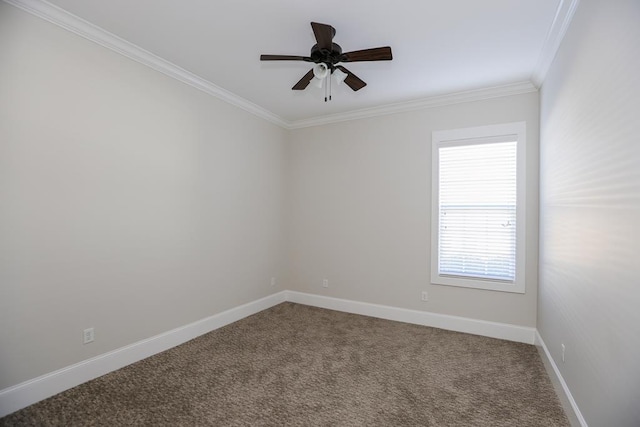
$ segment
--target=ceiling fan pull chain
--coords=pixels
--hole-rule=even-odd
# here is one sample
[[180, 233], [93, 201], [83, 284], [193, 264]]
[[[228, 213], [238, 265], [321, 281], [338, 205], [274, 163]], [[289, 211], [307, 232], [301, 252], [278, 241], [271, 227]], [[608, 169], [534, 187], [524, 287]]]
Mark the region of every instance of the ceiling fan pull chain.
[[325, 76], [324, 87], [324, 89], [325, 93], [324, 100], [325, 104], [327, 101], [328, 85], [326, 78]]

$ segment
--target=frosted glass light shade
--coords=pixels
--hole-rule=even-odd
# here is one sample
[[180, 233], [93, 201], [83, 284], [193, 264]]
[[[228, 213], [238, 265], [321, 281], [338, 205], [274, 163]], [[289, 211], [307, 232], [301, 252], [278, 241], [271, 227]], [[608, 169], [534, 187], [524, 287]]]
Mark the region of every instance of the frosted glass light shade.
[[322, 88], [323, 86], [324, 78], [318, 78], [316, 77], [312, 79], [311, 82], [314, 86], [318, 88]]
[[323, 82], [328, 75], [329, 74], [329, 70], [326, 64], [320, 63], [315, 65], [313, 69], [313, 73], [315, 78], [312, 81], [313, 85], [319, 88], [322, 88]]
[[347, 78], [348, 74], [344, 72], [337, 68], [333, 71], [333, 72], [332, 76], [334, 80], [335, 83], [339, 85], [343, 83], [346, 78]]
[[319, 79], [323, 79], [328, 75], [329, 71], [327, 65], [323, 63], [318, 63], [320, 64], [315, 65], [313, 69], [313, 73], [316, 78]]

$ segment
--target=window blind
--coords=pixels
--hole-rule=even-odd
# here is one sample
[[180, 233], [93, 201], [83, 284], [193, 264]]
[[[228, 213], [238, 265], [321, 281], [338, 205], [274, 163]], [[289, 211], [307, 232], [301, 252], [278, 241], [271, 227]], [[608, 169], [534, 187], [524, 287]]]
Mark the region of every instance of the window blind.
[[473, 143], [450, 146], [440, 146], [439, 151], [439, 242], [438, 267], [440, 275], [445, 275], [514, 282], [516, 274], [517, 141]]

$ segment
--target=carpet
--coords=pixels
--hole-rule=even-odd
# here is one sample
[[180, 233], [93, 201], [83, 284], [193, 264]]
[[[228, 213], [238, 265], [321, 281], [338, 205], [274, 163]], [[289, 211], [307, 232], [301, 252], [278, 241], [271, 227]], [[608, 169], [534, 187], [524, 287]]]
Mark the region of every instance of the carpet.
[[51, 397], [0, 419], [0, 426], [114, 426], [137, 425], [196, 426], [570, 426], [534, 346], [289, 303], [283, 303], [156, 355]]

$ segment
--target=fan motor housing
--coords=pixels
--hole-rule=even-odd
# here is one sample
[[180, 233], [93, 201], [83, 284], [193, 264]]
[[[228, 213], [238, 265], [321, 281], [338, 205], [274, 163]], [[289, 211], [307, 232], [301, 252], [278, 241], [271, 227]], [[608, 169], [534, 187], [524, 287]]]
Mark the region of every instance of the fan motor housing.
[[342, 51], [341, 46], [336, 43], [332, 43], [332, 47], [331, 51], [324, 49], [320, 49], [317, 44], [312, 46], [310, 56], [314, 63], [324, 63], [328, 64], [333, 65], [341, 61]]

